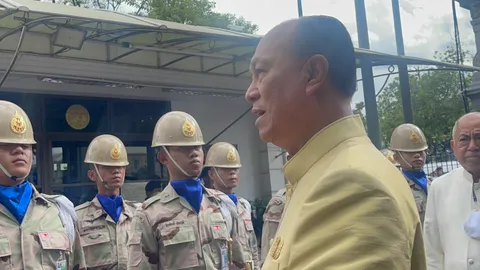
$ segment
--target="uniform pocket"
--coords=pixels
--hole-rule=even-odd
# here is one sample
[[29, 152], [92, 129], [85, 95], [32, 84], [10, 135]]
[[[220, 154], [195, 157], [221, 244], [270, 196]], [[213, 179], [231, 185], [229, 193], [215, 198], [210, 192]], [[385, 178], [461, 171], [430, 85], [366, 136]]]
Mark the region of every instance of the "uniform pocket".
[[68, 237], [65, 232], [53, 231], [51, 232], [47, 231], [38, 232], [39, 241], [42, 248], [41, 254], [42, 268], [45, 269], [56, 269], [57, 262], [63, 261], [66, 265], [66, 260], [68, 259], [68, 255], [71, 251], [70, 245], [70, 241]]
[[223, 222], [213, 222], [210, 226], [211, 231], [213, 240], [210, 246], [212, 251], [212, 255], [215, 265], [221, 267], [221, 269], [228, 269], [228, 261], [230, 253], [229, 248], [230, 248], [228, 242], [230, 239], [230, 235], [227, 228], [226, 224]]
[[85, 256], [85, 260], [88, 268], [92, 267], [96, 267], [105, 265], [109, 265], [113, 263], [116, 256], [116, 252], [110, 242], [111, 240], [108, 231], [92, 231], [87, 234], [80, 235], [80, 240]]
[[128, 266], [137, 267], [140, 263], [142, 259], [142, 253], [141, 240], [142, 232], [140, 231], [134, 231], [132, 232], [128, 232], [128, 239], [127, 243], [128, 255]]
[[1, 236], [3, 237], [0, 237], [0, 269], [11, 270], [12, 268], [11, 261], [11, 257], [12, 253], [9, 239], [5, 236]]
[[163, 244], [165, 247], [165, 253], [166, 269], [182, 269], [199, 266], [199, 262], [195, 243], [196, 241], [196, 236], [193, 227], [189, 225], [183, 226], [178, 226], [166, 228], [161, 230], [161, 235]]
[[246, 233], [247, 241], [250, 251], [253, 252], [256, 247], [256, 236], [253, 225], [252, 221], [249, 219], [245, 219], [244, 222]]

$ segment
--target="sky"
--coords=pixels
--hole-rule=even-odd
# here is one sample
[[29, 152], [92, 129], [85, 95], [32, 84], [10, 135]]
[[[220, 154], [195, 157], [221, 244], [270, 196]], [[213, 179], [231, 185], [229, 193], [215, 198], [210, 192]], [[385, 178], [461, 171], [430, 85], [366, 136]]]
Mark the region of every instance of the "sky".
[[[432, 59], [435, 51], [444, 51], [448, 45], [454, 43], [454, 32], [451, 0], [399, 0], [405, 49], [405, 55]], [[215, 0], [217, 12], [227, 12], [242, 16], [259, 26], [258, 34], [264, 34], [280, 22], [297, 17], [297, 0]], [[370, 48], [375, 51], [396, 54], [395, 36], [391, 0], [365, 0], [370, 41]], [[358, 46], [358, 42], [355, 15], [354, 0], [303, 0], [303, 15], [328, 15], [336, 17], [345, 24], [351, 35], [355, 45]], [[475, 53], [476, 51], [474, 35], [470, 22], [471, 20], [469, 11], [462, 8], [457, 4], [457, 12], [462, 49]], [[363, 90], [360, 82], [358, 90], [353, 99], [352, 105], [363, 100]], [[386, 78], [379, 78], [375, 80], [376, 92], [380, 89]], [[374, 68], [374, 74], [386, 73], [386, 68]], [[360, 73], [357, 78], [361, 78]]]

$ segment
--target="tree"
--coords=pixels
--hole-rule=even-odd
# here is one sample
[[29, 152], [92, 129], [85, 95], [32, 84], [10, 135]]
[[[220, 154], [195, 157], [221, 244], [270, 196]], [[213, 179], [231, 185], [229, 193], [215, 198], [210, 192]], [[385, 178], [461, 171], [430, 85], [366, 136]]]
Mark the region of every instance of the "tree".
[[156, 19], [194, 25], [205, 26], [227, 29], [231, 26], [241, 29], [241, 32], [248, 33], [255, 33], [258, 29], [258, 25], [254, 24], [243, 17], [228, 13], [219, 13], [214, 11], [216, 6], [214, 1], [210, 0], [50, 0], [55, 3], [78, 6], [81, 7], [112, 10], [117, 11], [121, 10], [134, 15], [143, 16], [147, 16]]
[[366, 131], [367, 129], [366, 123], [366, 118], [363, 112], [365, 105], [363, 101], [362, 102], [356, 103], [355, 106], [355, 108], [351, 111], [355, 114], [360, 116], [362, 121]]
[[215, 7], [215, 2], [208, 0], [150, 0], [149, 7], [149, 17], [164, 20], [187, 24], [215, 27], [226, 29], [231, 25], [238, 26], [243, 28], [242, 32], [249, 33], [254, 33], [258, 30], [258, 26], [246, 20], [242, 17], [237, 17], [236, 15], [227, 13], [219, 13], [214, 11]]
[[[414, 120], [414, 124], [420, 127], [425, 134], [429, 143], [443, 142], [451, 138], [451, 131], [457, 118], [464, 114], [464, 108], [463, 99], [460, 87], [460, 80], [458, 71], [440, 70], [434, 71], [410, 73], [409, 77], [410, 85]], [[394, 128], [403, 123], [403, 113], [399, 81], [397, 77], [396, 79], [389, 83], [378, 97], [377, 101], [382, 138], [385, 145], [387, 144]], [[442, 53], [436, 52], [434, 58], [444, 62], [456, 62], [455, 47], [449, 46], [446, 51]], [[466, 74], [466, 83], [468, 87], [471, 80], [471, 74]]]

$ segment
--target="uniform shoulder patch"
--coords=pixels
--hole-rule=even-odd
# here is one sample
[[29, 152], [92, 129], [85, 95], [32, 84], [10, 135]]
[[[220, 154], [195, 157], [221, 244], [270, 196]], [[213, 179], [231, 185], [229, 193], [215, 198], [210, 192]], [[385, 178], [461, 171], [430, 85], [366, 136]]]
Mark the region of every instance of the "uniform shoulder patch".
[[280, 206], [284, 204], [285, 202], [285, 200], [283, 196], [273, 196], [269, 202], [267, 206], [267, 208], [270, 206]]
[[124, 202], [126, 205], [134, 210], [142, 206], [142, 203], [140, 203], [136, 201], [134, 201], [124, 200]]
[[215, 196], [225, 195], [224, 194], [224, 193], [220, 191], [213, 189], [205, 188], [205, 190], [206, 190], [208, 194]]
[[251, 214], [252, 209], [251, 205], [249, 201], [245, 199], [240, 197], [238, 200], [241, 205], [245, 208], [247, 212]]
[[86, 208], [90, 206], [92, 202], [93, 201], [88, 201], [75, 207], [75, 211], [81, 210]]
[[286, 188], [282, 188], [284, 189], [280, 189], [275, 195], [276, 196], [285, 196], [286, 194]]
[[62, 196], [64, 195], [53, 194], [53, 195], [42, 193], [40, 193], [41, 196], [48, 200], [57, 198]]
[[151, 197], [142, 203], [141, 206], [144, 209], [146, 209], [153, 204], [161, 199], [161, 195], [160, 197], [159, 194], [154, 195], [156, 196]]

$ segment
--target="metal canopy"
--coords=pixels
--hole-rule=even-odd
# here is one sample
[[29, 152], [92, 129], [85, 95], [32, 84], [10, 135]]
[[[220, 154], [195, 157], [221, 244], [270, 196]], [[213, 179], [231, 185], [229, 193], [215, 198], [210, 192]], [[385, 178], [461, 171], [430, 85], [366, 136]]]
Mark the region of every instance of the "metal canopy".
[[[261, 36], [208, 27], [194, 26], [129, 15], [111, 11], [92, 9], [28, 0], [0, 0], [0, 50], [9, 52], [14, 51], [23, 25], [28, 26], [26, 39], [19, 52], [38, 55], [88, 60], [142, 67], [235, 77], [248, 78], [249, 61]], [[364, 49], [356, 49], [357, 59], [371, 62], [374, 66], [403, 64], [414, 65], [428, 65], [468, 71], [480, 71], [477, 67], [465, 66], [418, 58], [385, 54]], [[73, 50], [54, 46], [50, 41], [58, 26], [67, 26], [88, 31], [87, 38], [81, 50]]]

